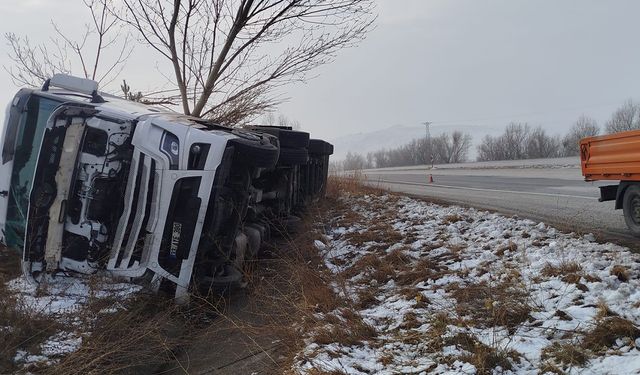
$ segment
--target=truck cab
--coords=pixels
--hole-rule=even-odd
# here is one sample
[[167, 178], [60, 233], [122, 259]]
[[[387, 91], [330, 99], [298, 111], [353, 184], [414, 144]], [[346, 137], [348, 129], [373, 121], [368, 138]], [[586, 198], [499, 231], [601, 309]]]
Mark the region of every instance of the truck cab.
[[[3, 243], [22, 252], [23, 274], [35, 284], [46, 275], [106, 272], [118, 277], [147, 281], [156, 289], [170, 290], [178, 299], [186, 299], [190, 287], [241, 281], [244, 260], [256, 254], [268, 235], [274, 219], [291, 217], [307, 200], [323, 191], [330, 148], [322, 141], [311, 142], [321, 153], [309, 153], [309, 134], [282, 129], [275, 133], [269, 128], [238, 129], [220, 126], [201, 119], [183, 115], [99, 93], [97, 82], [65, 75], [55, 75], [40, 89], [21, 89], [8, 106], [2, 137], [2, 162], [0, 172], [0, 226]], [[298, 136], [306, 134], [305, 158], [287, 159], [288, 148], [282, 148], [280, 132]], [[299, 181], [309, 175], [320, 176], [321, 184]]]

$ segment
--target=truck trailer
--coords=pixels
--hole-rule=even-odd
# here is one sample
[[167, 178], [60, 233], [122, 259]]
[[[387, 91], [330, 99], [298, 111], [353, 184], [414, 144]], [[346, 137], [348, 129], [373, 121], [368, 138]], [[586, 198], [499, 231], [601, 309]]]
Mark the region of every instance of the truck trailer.
[[586, 181], [609, 181], [616, 182], [609, 185], [600, 186], [600, 196], [599, 201], [615, 201], [615, 209], [622, 209], [626, 224], [634, 236], [640, 236], [640, 130], [632, 130], [611, 134], [584, 138], [580, 142], [580, 153], [582, 173]]

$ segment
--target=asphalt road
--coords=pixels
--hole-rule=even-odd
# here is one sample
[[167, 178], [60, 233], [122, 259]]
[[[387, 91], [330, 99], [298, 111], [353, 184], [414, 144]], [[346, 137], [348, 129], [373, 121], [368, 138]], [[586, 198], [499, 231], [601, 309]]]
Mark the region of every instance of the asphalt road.
[[[446, 203], [459, 204], [545, 222], [563, 230], [584, 233], [593, 233], [600, 239], [620, 243], [638, 249], [640, 242], [627, 231], [621, 210], [614, 210], [614, 202], [598, 202], [599, 192], [598, 186], [607, 184], [584, 182], [578, 166], [554, 166], [544, 165], [522, 168], [499, 167], [495, 168], [470, 163], [462, 167], [430, 170], [426, 168], [370, 170], [363, 171], [364, 176], [369, 184], [412, 195], [427, 198]], [[429, 183], [429, 174], [433, 179], [433, 183]]]

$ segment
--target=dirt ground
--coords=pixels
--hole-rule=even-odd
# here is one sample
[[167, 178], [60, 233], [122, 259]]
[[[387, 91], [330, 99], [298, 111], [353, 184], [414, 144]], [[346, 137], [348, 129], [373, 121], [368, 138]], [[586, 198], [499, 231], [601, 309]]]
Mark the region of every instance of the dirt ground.
[[278, 282], [283, 265], [281, 260], [276, 258], [264, 258], [259, 260], [260, 267], [253, 279], [264, 283], [260, 285], [250, 284], [245, 288], [233, 289], [224, 294], [216, 307], [206, 302], [206, 309], [215, 311], [214, 316], [210, 316], [211, 321], [200, 329], [197, 335], [180, 350], [175, 362], [157, 369], [157, 373], [174, 374], [271, 374], [280, 373], [285, 360], [286, 345], [282, 344], [282, 326], [288, 318], [282, 316], [282, 306], [275, 306], [275, 296], [281, 294], [285, 285]]

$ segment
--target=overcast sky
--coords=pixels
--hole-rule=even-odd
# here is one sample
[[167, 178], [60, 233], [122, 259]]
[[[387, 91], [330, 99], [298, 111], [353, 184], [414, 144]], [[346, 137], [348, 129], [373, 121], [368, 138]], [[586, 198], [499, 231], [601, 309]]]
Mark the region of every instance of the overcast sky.
[[[342, 52], [333, 63], [322, 67], [315, 72], [318, 77], [307, 83], [289, 86], [284, 94], [292, 99], [280, 108], [281, 112], [299, 121], [316, 136], [332, 138], [351, 133], [365, 132], [397, 125], [418, 125], [425, 120], [453, 127], [458, 124], [499, 129], [512, 120], [528, 121], [557, 133], [564, 132], [581, 113], [593, 116], [602, 124], [614, 109], [628, 98], [640, 99], [640, 50], [638, 46], [640, 5], [639, 1], [555, 0], [542, 1], [496, 0], [379, 0], [377, 27], [360, 46]], [[78, 32], [87, 13], [79, 0], [26, 0], [11, 5], [4, 1], [0, 5], [0, 28], [3, 33], [10, 31], [44, 41], [52, 31], [49, 23], [52, 18], [71, 33]], [[136, 79], [140, 86], [153, 84], [158, 75], [147, 73], [161, 61], [156, 55], [148, 53], [134, 58], [125, 69], [126, 79]], [[4, 71], [0, 77], [0, 101], [7, 102], [16, 90]], [[7, 65], [6, 50], [4, 43], [0, 51], [0, 64]]]

